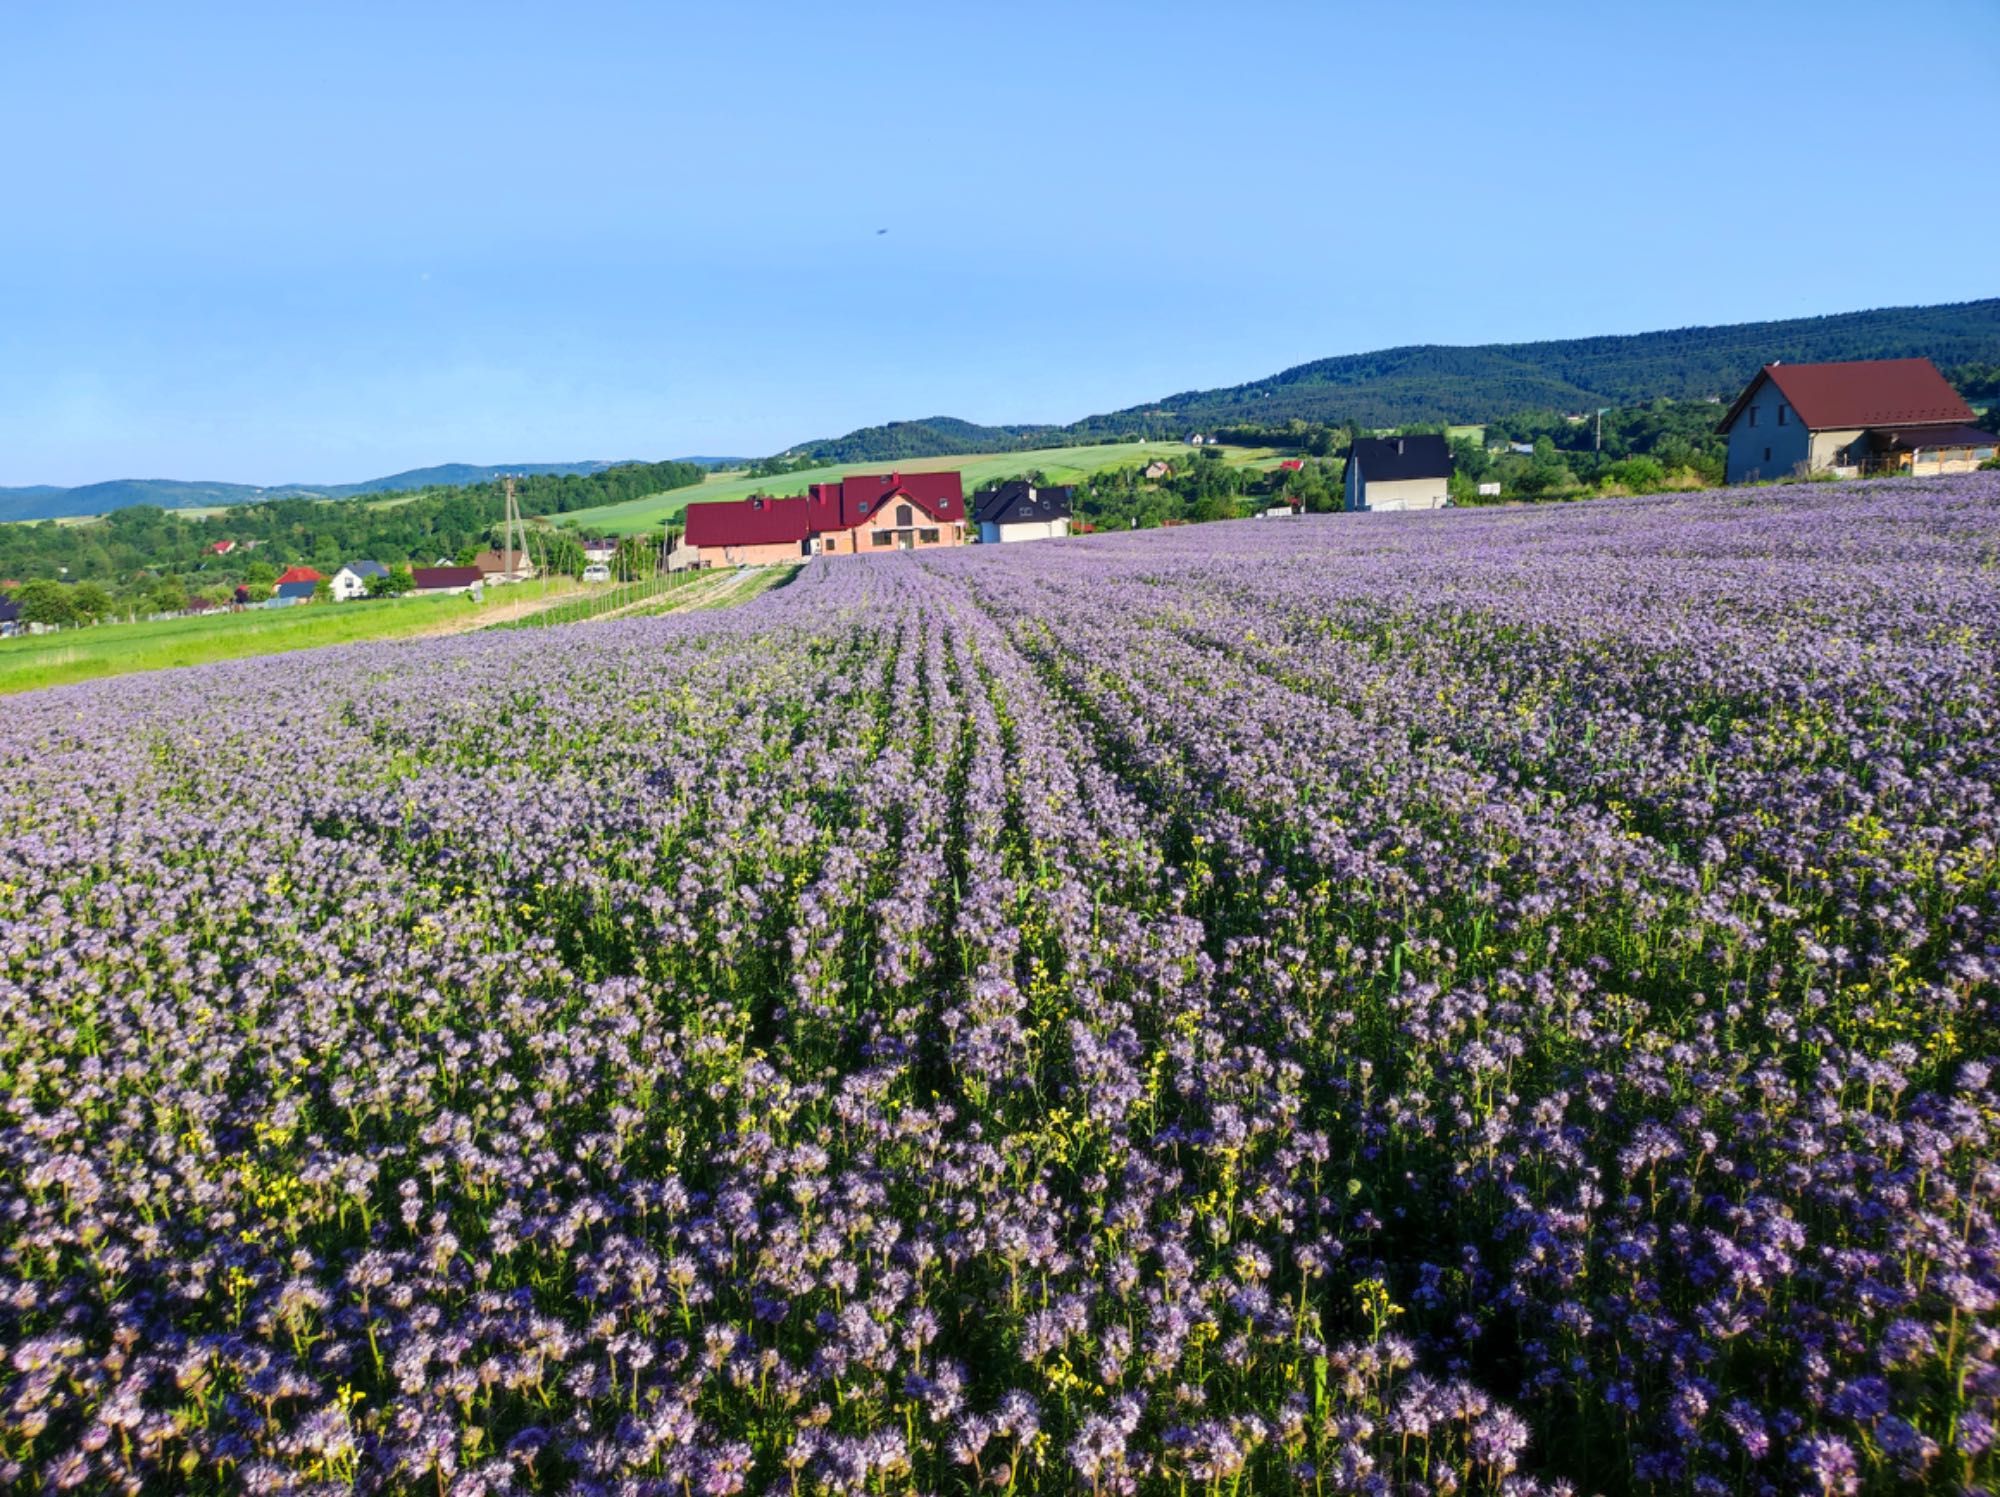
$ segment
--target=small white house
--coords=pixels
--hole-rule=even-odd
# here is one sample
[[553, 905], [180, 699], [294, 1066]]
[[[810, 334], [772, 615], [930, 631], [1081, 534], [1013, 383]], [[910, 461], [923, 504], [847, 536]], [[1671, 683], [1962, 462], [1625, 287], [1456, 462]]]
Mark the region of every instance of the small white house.
[[585, 540], [581, 545], [587, 563], [594, 564], [610, 565], [616, 557], [617, 544], [616, 540], [607, 538]]
[[387, 567], [373, 559], [348, 562], [331, 578], [330, 587], [334, 601], [350, 601], [367, 597], [368, 579], [375, 577], [387, 578], [390, 574]]
[[1448, 442], [1440, 434], [1355, 439], [1348, 452], [1345, 473], [1345, 507], [1351, 511], [1397, 511], [1441, 509], [1447, 505], [1453, 464]]
[[973, 517], [977, 527], [977, 539], [982, 545], [1067, 537], [1073, 510], [1073, 487], [1039, 488], [1023, 480], [1014, 480], [975, 498]]

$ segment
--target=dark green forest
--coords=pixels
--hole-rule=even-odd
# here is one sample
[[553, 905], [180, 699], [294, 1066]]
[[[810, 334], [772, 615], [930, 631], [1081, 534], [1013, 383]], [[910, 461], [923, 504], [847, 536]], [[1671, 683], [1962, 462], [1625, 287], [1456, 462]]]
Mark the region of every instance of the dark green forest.
[[1318, 360], [1242, 386], [1184, 393], [1058, 427], [983, 426], [944, 417], [874, 427], [792, 449], [788, 456], [838, 462], [864, 462], [1113, 441], [1183, 437], [1191, 431], [1251, 423], [1275, 428], [1291, 421], [1377, 428], [1429, 423], [1474, 423], [1531, 411], [1586, 412], [1601, 406], [1638, 406], [1660, 398], [1693, 402], [1732, 397], [1764, 363], [1930, 356], [1975, 402], [2000, 394], [2000, 298], [1949, 305], [1882, 309], [1828, 316], [1545, 342], [1458, 347], [1423, 345]]
[[[504, 494], [498, 480], [424, 490], [386, 500], [283, 499], [236, 506], [214, 516], [190, 517], [149, 505], [130, 506], [88, 523], [0, 524], [0, 580], [59, 578], [102, 585], [117, 599], [158, 593], [163, 579], [203, 593], [225, 593], [237, 583], [266, 584], [288, 565], [307, 564], [329, 575], [350, 560], [371, 559], [390, 565], [427, 565], [489, 545], [504, 512]], [[704, 470], [694, 463], [626, 464], [589, 474], [533, 474], [516, 482], [523, 515], [546, 517], [700, 483]], [[224, 557], [209, 550], [217, 541], [234, 541], [237, 548]]]

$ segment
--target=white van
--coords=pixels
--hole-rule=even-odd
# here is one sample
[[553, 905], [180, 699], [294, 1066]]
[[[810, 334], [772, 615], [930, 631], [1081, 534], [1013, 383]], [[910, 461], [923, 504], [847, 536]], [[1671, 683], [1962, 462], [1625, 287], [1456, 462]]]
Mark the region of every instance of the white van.
[[582, 580], [587, 583], [601, 583], [610, 581], [610, 570], [607, 565], [600, 563], [594, 563], [587, 566], [582, 573]]

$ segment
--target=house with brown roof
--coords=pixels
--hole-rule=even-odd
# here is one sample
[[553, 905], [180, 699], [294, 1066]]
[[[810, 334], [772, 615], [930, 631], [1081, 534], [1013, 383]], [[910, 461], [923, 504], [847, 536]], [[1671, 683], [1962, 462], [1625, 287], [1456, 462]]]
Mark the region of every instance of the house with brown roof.
[[768, 565], [818, 555], [854, 555], [966, 545], [967, 519], [960, 474], [954, 472], [847, 476], [837, 483], [810, 484], [806, 495], [787, 498], [755, 496], [741, 500], [698, 502], [687, 505], [683, 547], [692, 551], [695, 566]]
[[497, 548], [489, 548], [476, 554], [472, 563], [479, 571], [484, 581], [493, 584], [533, 579], [536, 569], [528, 553], [517, 548], [508, 555]]
[[1743, 390], [1716, 429], [1728, 438], [1726, 481], [1733, 484], [1826, 472], [1849, 476], [1869, 472], [1933, 474], [1969, 471], [1996, 453], [1996, 438], [1972, 425], [1975, 414], [1927, 358], [1764, 366]]

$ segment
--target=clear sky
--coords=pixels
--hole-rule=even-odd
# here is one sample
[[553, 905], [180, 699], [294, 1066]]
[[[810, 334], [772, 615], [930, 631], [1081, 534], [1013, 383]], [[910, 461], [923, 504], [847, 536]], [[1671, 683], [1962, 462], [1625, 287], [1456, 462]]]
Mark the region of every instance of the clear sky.
[[2000, 3], [1731, 4], [1163, 3], [437, 3], [0, 0], [0, 486], [138, 477], [335, 483], [425, 464], [760, 453], [879, 421], [947, 413], [981, 421], [1068, 420], [1186, 389], [1252, 379], [1316, 357], [1405, 343], [1528, 339], [1817, 313], [2000, 294]]

